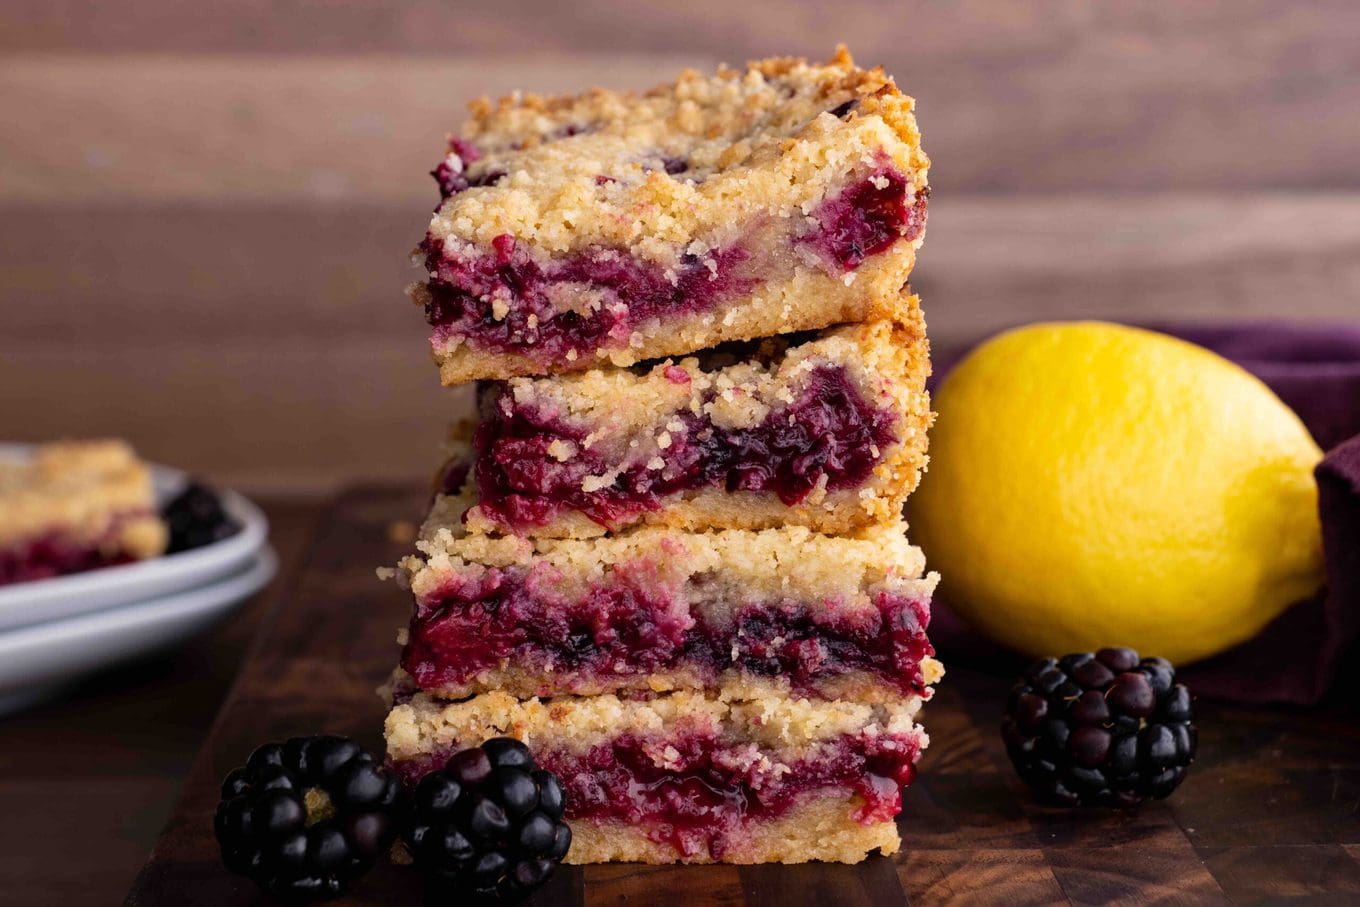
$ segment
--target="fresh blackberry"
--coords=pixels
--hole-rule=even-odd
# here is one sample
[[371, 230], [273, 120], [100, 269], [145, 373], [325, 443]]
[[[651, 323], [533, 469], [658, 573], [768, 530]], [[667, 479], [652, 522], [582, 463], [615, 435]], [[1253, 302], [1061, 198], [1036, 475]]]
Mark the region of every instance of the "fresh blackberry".
[[415, 861], [438, 893], [470, 896], [481, 901], [520, 901], [545, 882], [570, 848], [571, 831], [562, 820], [564, 806], [562, 789], [556, 776], [537, 767], [526, 745], [510, 738], [494, 738], [477, 747], [456, 752], [443, 768], [422, 778], [413, 792], [412, 822], [405, 833]]
[[1163, 658], [1144, 658], [1129, 648], [1110, 648], [1036, 661], [1012, 690], [1001, 732], [1009, 755], [1021, 777], [1044, 798], [1066, 805], [1134, 807], [1147, 798], [1164, 799], [1180, 784], [1195, 756], [1197, 737], [1189, 689], [1175, 682], [1175, 669]]
[[169, 531], [168, 554], [202, 547], [231, 536], [240, 529], [239, 525], [223, 508], [217, 494], [205, 485], [193, 481], [162, 509], [162, 518], [166, 521]]
[[272, 894], [303, 900], [320, 900], [338, 896], [349, 882], [366, 872], [396, 837], [403, 794], [399, 782], [356, 743], [338, 736], [293, 738], [284, 743], [267, 743], [256, 749], [245, 764], [226, 775], [215, 819], [215, 831], [227, 869], [248, 877]]

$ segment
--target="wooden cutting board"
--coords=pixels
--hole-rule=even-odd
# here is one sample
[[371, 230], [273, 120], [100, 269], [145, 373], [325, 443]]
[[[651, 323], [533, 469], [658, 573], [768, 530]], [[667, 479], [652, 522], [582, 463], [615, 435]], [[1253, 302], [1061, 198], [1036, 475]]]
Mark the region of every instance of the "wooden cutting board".
[[[617, 865], [565, 868], [530, 903], [541, 905], [625, 904], [874, 905], [957, 903], [1261, 903], [1308, 896], [1336, 903], [1360, 902], [1360, 723], [1353, 703], [1304, 712], [1200, 704], [1200, 759], [1175, 797], [1130, 814], [1057, 810], [1036, 805], [1011, 771], [997, 733], [1009, 679], [955, 665], [924, 715], [932, 740], [901, 817], [904, 849], [893, 858], [874, 857], [856, 866], [657, 867]], [[254, 885], [221, 869], [211, 826], [220, 779], [263, 741], [321, 732], [351, 735], [380, 752], [384, 708], [374, 691], [398, 658], [394, 637], [410, 606], [395, 584], [376, 580], [374, 567], [393, 564], [410, 543], [399, 526], [420, 512], [421, 496], [413, 491], [365, 488], [342, 495], [323, 521], [292, 589], [284, 589], [199, 755], [162, 837], [126, 900], [131, 907], [247, 905], [265, 902]], [[412, 869], [382, 865], [357, 885], [345, 905], [420, 905], [419, 879]]]

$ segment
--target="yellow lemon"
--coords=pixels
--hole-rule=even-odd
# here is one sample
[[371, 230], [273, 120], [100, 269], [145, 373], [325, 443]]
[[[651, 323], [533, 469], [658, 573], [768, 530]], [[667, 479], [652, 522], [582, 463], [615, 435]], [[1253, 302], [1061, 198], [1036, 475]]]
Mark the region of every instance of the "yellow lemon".
[[1005, 333], [979, 347], [949, 375], [937, 394], [930, 471], [909, 505], [913, 531], [933, 567], [941, 572], [949, 601], [965, 618], [998, 641], [1031, 655], [1060, 654], [1121, 644], [1180, 663], [1207, 657], [1253, 636], [1286, 607], [1319, 588], [1323, 570], [1314, 468], [1322, 454], [1296, 415], [1251, 374], [1203, 348], [1157, 333], [1102, 322], [1037, 324]]

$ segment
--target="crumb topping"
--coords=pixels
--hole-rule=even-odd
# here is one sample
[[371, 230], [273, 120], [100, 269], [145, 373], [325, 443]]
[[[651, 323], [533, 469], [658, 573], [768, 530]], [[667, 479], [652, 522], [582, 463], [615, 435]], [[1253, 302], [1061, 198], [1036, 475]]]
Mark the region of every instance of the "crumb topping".
[[842, 47], [829, 63], [818, 65], [794, 57], [756, 61], [743, 70], [722, 69], [710, 76], [687, 70], [674, 82], [641, 94], [596, 89], [580, 95], [545, 98], [531, 93], [475, 102], [461, 134], [452, 141], [443, 165], [463, 188], [450, 194], [430, 223], [430, 236], [450, 244], [449, 254], [463, 254], [468, 243], [486, 245], [506, 233], [553, 254], [596, 245], [630, 249], [637, 256], [672, 265], [680, 254], [706, 256], [729, 241], [744, 212], [782, 219], [805, 219], [849, 171], [873, 171], [882, 154], [911, 179], [913, 193], [925, 189], [928, 164], [913, 114], [913, 103], [881, 69], [861, 70]]

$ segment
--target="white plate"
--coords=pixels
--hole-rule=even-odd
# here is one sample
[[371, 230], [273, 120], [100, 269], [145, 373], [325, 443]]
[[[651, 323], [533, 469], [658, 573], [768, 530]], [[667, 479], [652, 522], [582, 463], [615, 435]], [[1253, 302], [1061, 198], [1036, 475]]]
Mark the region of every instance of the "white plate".
[[27, 701], [44, 690], [133, 657], [166, 648], [206, 628], [263, 587], [276, 574], [277, 556], [266, 546], [239, 571], [212, 584], [132, 605], [0, 633], [0, 713]]
[[[0, 631], [72, 617], [197, 587], [242, 570], [263, 547], [269, 530], [265, 516], [254, 504], [239, 494], [225, 490], [218, 492], [225, 509], [243, 528], [228, 538], [204, 547], [129, 564], [107, 567], [81, 573], [0, 587]], [[167, 502], [188, 483], [186, 473], [166, 467], [151, 466], [159, 505]], [[0, 443], [0, 458], [22, 459], [30, 453], [31, 445]]]

